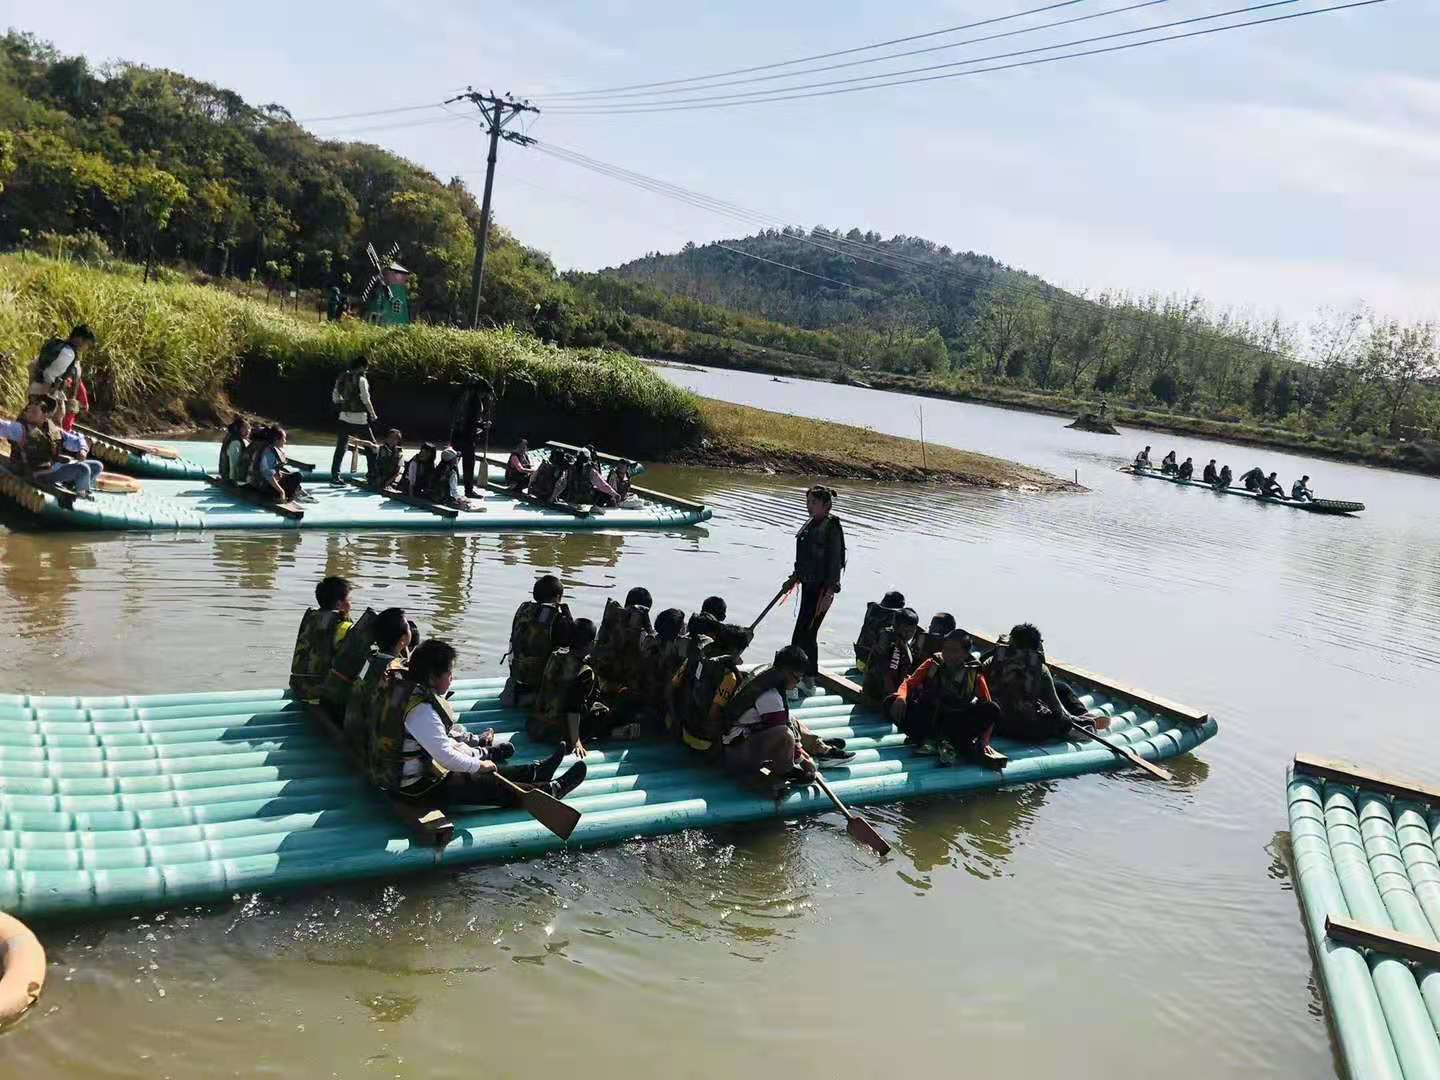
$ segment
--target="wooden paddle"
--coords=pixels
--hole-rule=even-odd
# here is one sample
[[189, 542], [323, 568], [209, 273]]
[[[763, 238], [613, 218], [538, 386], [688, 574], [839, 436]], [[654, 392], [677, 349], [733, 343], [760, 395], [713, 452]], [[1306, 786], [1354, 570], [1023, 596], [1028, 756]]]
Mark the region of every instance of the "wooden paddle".
[[1075, 732], [1104, 746], [1117, 756], [1127, 761], [1158, 779], [1168, 781], [1173, 780], [1172, 774], [1163, 768], [1147, 760], [1129, 749], [1093, 732], [1072, 720], [1071, 727]]
[[871, 824], [856, 812], [849, 809], [833, 791], [818, 770], [814, 777], [814, 781], [829, 798], [837, 810], [847, 818], [847, 831], [854, 840], [868, 846], [882, 856], [890, 853], [891, 847], [878, 833]]
[[103, 492], [115, 494], [133, 494], [140, 493], [143, 489], [139, 481], [131, 477], [110, 473], [102, 473], [96, 482], [96, 490]]
[[75, 428], [83, 434], [96, 440], [107, 442], [129, 452], [144, 455], [150, 455], [170, 460], [180, 460], [180, 455], [176, 452], [169, 449], [127, 440], [100, 432], [76, 423]]
[[781, 589], [749, 626], [749, 631], [753, 632], [766, 615], [772, 610], [779, 601], [791, 591], [792, 587], [788, 584], [782, 585]]
[[545, 792], [535, 788], [523, 788], [504, 777], [498, 769], [492, 774], [500, 784], [512, 790], [524, 810], [562, 840], [568, 840], [581, 817], [580, 811]]

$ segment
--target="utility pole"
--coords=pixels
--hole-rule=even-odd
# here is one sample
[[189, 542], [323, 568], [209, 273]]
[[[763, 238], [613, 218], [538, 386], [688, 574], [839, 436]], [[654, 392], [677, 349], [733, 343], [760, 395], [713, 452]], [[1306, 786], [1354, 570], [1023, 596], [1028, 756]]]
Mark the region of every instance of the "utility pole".
[[489, 147], [481, 213], [481, 222], [477, 235], [470, 301], [471, 329], [478, 328], [480, 305], [490, 224], [492, 193], [498, 146], [501, 138], [525, 147], [535, 141], [520, 133], [505, 130], [507, 125], [522, 112], [539, 113], [539, 109], [524, 101], [517, 100], [509, 95], [498, 97], [491, 93], [481, 94], [470, 87], [466, 92], [448, 100], [446, 104], [461, 100], [469, 100], [479, 109], [489, 134]]

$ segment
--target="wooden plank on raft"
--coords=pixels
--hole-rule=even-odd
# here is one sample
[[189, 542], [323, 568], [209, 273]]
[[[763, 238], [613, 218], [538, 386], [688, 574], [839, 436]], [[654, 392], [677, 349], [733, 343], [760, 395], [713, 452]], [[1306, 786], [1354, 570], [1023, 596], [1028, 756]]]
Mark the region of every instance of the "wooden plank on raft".
[[92, 429], [76, 423], [75, 430], [95, 441], [106, 442], [127, 452], [141, 456], [154, 456], [169, 460], [179, 460], [180, 455], [171, 449], [146, 444], [138, 443]]
[[230, 495], [238, 500], [270, 511], [288, 519], [298, 521], [304, 519], [304, 510], [292, 502], [281, 503], [266, 498], [259, 492], [253, 489], [223, 481], [217, 477], [207, 476], [206, 483]]
[[704, 504], [632, 484], [630, 490], [643, 496], [650, 500], [676, 507], [680, 509], [699, 512], [706, 509]]
[[[548, 439], [545, 446], [569, 451], [573, 453], [577, 453], [587, 448]], [[613, 463], [634, 460], [603, 452], [596, 451], [594, 456], [602, 460]]]
[[379, 495], [387, 499], [430, 511], [435, 514], [452, 520], [458, 517], [459, 511], [454, 508], [441, 505], [420, 497], [407, 494], [394, 489], [379, 490], [353, 477], [343, 478], [347, 484], [367, 493]]
[[[1106, 691], [1107, 695], [1123, 698], [1140, 705], [1172, 715], [1185, 724], [1198, 725], [1208, 722], [1210, 715], [1200, 710], [1127, 685], [1113, 682], [1108, 678], [1078, 666], [1053, 660], [1047, 654], [1046, 663], [1052, 673], [1073, 678]], [[984, 649], [994, 648], [998, 640], [973, 633], [971, 638]]]
[[1294, 761], [1294, 771], [1329, 780], [1345, 783], [1399, 797], [1416, 799], [1440, 806], [1440, 788], [1428, 785], [1405, 778], [1365, 770], [1346, 762], [1297, 752]]
[[865, 699], [862, 688], [858, 685], [843, 676], [835, 675], [821, 670], [815, 677], [816, 682], [849, 702], [857, 704], [870, 704]]
[[[416, 840], [426, 846], [443, 848], [453, 839], [455, 826], [443, 810], [419, 800], [411, 800], [376, 790], [376, 794], [383, 798], [390, 810], [407, 828]], [[356, 760], [345, 740], [343, 732], [320, 703], [310, 703], [306, 710], [314, 726], [334, 744], [351, 767], [363, 772], [363, 763]]]
[[1341, 916], [1332, 914], [1327, 916], [1325, 927], [1327, 937], [1342, 944], [1364, 948], [1435, 968], [1440, 968], [1440, 944], [1422, 937], [1389, 929], [1368, 927]]
[[551, 509], [580, 518], [591, 517], [592, 507], [588, 505], [578, 506], [563, 502], [548, 502], [525, 492], [521, 492], [492, 480], [485, 485], [487, 490], [510, 496], [520, 502], [546, 509]]

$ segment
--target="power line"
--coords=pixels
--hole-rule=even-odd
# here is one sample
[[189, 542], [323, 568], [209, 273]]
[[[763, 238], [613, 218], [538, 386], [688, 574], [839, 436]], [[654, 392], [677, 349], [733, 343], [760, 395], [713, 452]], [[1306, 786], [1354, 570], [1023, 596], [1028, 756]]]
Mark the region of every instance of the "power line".
[[[1125, 13], [1170, 2], [1170, 0], [1143, 0], [1125, 6], [988, 35], [875, 57], [763, 76], [730, 80], [684, 90], [646, 90], [617, 93], [609, 96], [624, 99], [630, 98], [661, 97], [677, 94], [702, 93], [728, 86], [742, 85], [796, 78], [804, 75], [849, 68], [953, 49], [969, 45], [1007, 38]], [[588, 103], [564, 101], [556, 108]], [[880, 78], [902, 72], [887, 72], [872, 77]]]
[[[835, 242], [859, 247], [872, 253], [913, 265], [914, 269], [899, 267], [863, 257], [850, 250], [837, 250], [806, 236], [782, 231], [782, 239], [811, 245], [831, 253], [873, 264], [896, 273], [917, 277], [922, 274], [942, 279], [969, 279], [993, 293], [1009, 293], [1024, 297], [1033, 297], [1087, 318], [1102, 310], [1110, 317], [1152, 332], [1158, 328], [1144, 313], [1116, 308], [1101, 308], [1095, 302], [1071, 295], [1047, 283], [1031, 286], [1018, 282], [997, 282], [993, 274], [938, 265], [825, 232], [821, 234]], [[649, 177], [547, 144], [537, 143], [535, 148], [580, 166], [651, 192], [668, 196], [715, 214], [747, 221], [752, 225], [782, 220]], [[1292, 360], [1273, 350], [1216, 331], [1216, 335], [1232, 346], [1265, 358]], [[734, 247], [715, 244], [762, 261], [771, 261]], [[1183, 324], [1178, 330], [1182, 335], [1193, 338], [1197, 332]]]
[[588, 90], [554, 92], [543, 96], [546, 100], [614, 94], [626, 91], [687, 84], [767, 70], [838, 57], [980, 27], [1071, 6], [1086, 0], [1063, 0], [1057, 3], [951, 27], [850, 48], [802, 57], [791, 60], [747, 67], [693, 77]]
[[[569, 115], [620, 115], [649, 112], [688, 111], [832, 96], [895, 86], [938, 81], [984, 73], [1053, 63], [1064, 60], [1125, 51], [1149, 45], [1162, 44], [1229, 31], [1375, 5], [1387, 0], [1355, 0], [1347, 3], [1122, 44], [996, 65], [964, 71], [871, 83], [863, 86], [844, 85], [862, 80], [852, 79], [814, 85], [827, 88], [792, 94], [783, 89], [723, 97], [710, 101], [667, 103], [638, 103], [632, 106], [604, 107], [554, 107], [548, 111]], [[1183, 21], [1192, 22], [1272, 7], [1297, 0], [1274, 0], [1270, 3]], [[958, 66], [995, 58], [985, 57], [921, 70]], [[1125, 35], [1113, 34], [1084, 40], [1095, 41]], [[1045, 50], [1033, 49], [1004, 55], [1016, 55]], [[1047, 48], [1058, 48], [1083, 43], [1070, 42]], [[1153, 30], [1179, 23], [1147, 28]], [[887, 78], [883, 76], [869, 76], [865, 79]]]
[[297, 118], [294, 122], [298, 124], [313, 123], [360, 118], [372, 116], [389, 115], [427, 110], [439, 107], [438, 102], [429, 103], [381, 109], [313, 117]]

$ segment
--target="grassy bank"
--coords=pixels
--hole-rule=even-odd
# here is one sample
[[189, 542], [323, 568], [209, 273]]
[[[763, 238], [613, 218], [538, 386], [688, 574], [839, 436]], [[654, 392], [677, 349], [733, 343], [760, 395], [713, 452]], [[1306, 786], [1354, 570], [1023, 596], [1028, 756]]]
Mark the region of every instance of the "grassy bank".
[[700, 405], [708, 436], [699, 444], [686, 449], [680, 458], [698, 464], [837, 478], [865, 478], [883, 481], [938, 481], [1007, 489], [1072, 490], [1077, 487], [1043, 472], [986, 455], [887, 435], [868, 429], [776, 413], [703, 398]]
[[227, 420], [232, 401], [289, 423], [325, 423], [334, 418], [328, 391], [333, 378], [356, 356], [367, 355], [383, 421], [403, 426], [409, 437], [443, 435], [457, 382], [482, 375], [504, 391], [496, 442], [526, 434], [595, 442], [637, 456], [829, 477], [951, 481], [1010, 487], [1056, 485], [1053, 477], [996, 459], [920, 444], [859, 429], [792, 418], [706, 401], [667, 382], [640, 360], [612, 351], [561, 349], [514, 330], [465, 331], [423, 325], [387, 330], [360, 323], [326, 324], [208, 286], [171, 281], [143, 283], [133, 268], [105, 271], [33, 256], [0, 256], [0, 353], [12, 358], [0, 366], [0, 403], [11, 416], [24, 401], [28, 365], [45, 338], [62, 335], [76, 322], [88, 323], [100, 341], [84, 361], [94, 422], [121, 433], [213, 424]]
[[668, 383], [628, 355], [600, 350], [561, 350], [511, 330], [468, 332], [427, 325], [388, 331], [361, 323], [323, 324], [203, 285], [142, 283], [137, 277], [27, 256], [0, 257], [0, 351], [15, 358], [0, 369], [0, 401], [11, 411], [24, 401], [26, 366], [44, 339], [85, 321], [100, 339], [85, 361], [86, 376], [96, 416], [129, 428], [192, 418], [212, 422], [228, 394], [250, 381], [326, 385], [356, 356], [367, 355], [376, 381], [444, 389], [477, 374], [524, 396], [542, 413], [609, 418], [616, 429], [642, 417], [655, 440], [677, 445], [701, 437], [700, 418], [695, 396]]

